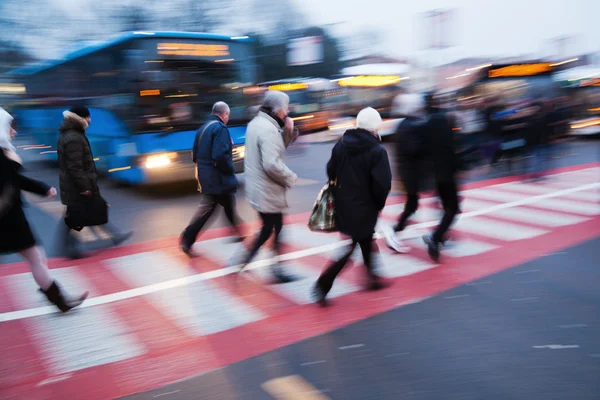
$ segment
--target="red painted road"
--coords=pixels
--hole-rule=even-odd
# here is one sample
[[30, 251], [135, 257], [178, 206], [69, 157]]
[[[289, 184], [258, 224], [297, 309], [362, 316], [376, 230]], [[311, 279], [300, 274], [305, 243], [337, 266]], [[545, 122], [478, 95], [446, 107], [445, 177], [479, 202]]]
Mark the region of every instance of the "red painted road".
[[[463, 230], [459, 222], [454, 230], [459, 238], [481, 241], [495, 247], [479, 254], [454, 258], [447, 256], [442, 259], [443, 265], [395, 278], [390, 288], [376, 293], [354, 291], [333, 300], [331, 308], [321, 309], [311, 304], [299, 304], [268, 285], [253, 279], [243, 279], [235, 285], [229, 275], [209, 280], [211, 285], [259, 311], [264, 318], [215, 333], [201, 336], [193, 335], [168, 315], [147, 295], [112, 302], [79, 310], [72, 316], [55, 314], [26, 318], [16, 312], [34, 307], [22, 305], [10, 279], [28, 271], [27, 265], [21, 263], [2, 266], [0, 270], [0, 351], [3, 360], [0, 369], [0, 398], [29, 399], [109, 399], [152, 389], [233, 363], [318, 335], [363, 319], [424, 298], [577, 244], [600, 235], [600, 214], [584, 214], [575, 206], [572, 210], [561, 211], [561, 215], [581, 217], [581, 222], [550, 228], [544, 226], [545, 233], [527, 239], [506, 241]], [[74, 368], [67, 372], [57, 366], [49, 345], [39, 338], [45, 334], [40, 329], [40, 319], [75, 318], [97, 308], [105, 310], [125, 327], [127, 334], [143, 345], [143, 351], [139, 355], [82, 369]], [[117, 293], [136, 288], [106, 267], [107, 261], [136, 254], [159, 251], [186, 267], [185, 275], [189, 276], [222, 268], [219, 263], [207, 256], [189, 260], [178, 251], [176, 237], [101, 252], [77, 263], [59, 259], [51, 260], [50, 265], [56, 270], [77, 265], [77, 271], [85, 276], [94, 297]], [[600, 162], [552, 171], [551, 173], [582, 171], [578, 183], [566, 180], [543, 185], [560, 191], [571, 182], [573, 187], [598, 182], [594, 177]], [[301, 259], [306, 268], [318, 272], [328, 259], [323, 255], [312, 255]], [[520, 178], [504, 178], [465, 185], [462, 190], [486, 188], [514, 181]], [[354, 267], [343, 274], [344, 281], [360, 286], [362, 270]], [[523, 228], [542, 229], [535, 223], [524, 223], [496, 216], [492, 213], [484, 216], [492, 221], [521, 224]], [[570, 193], [556, 198], [582, 205], [599, 205], [592, 199], [576, 199]], [[228, 229], [215, 229], [204, 233], [202, 241], [230, 235]], [[308, 214], [286, 217], [286, 224], [305, 224]], [[417, 248], [409, 255], [423, 262], [430, 263], [424, 250]], [[542, 209], [535, 203], [518, 208], [534, 212]], [[285, 249], [288, 253], [303, 249], [296, 245], [286, 244]], [[522, 194], [518, 187], [503, 188], [506, 193]], [[399, 204], [401, 197], [390, 198], [389, 205]], [[380, 242], [381, 252], [392, 255]], [[600, 193], [596, 188], [585, 193]], [[248, 225], [247, 229], [255, 229], [257, 225]]]

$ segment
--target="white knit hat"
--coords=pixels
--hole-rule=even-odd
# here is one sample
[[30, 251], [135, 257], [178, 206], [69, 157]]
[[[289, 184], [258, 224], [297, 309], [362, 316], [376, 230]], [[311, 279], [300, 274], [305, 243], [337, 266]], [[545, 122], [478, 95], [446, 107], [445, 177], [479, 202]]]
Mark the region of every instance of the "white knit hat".
[[378, 111], [370, 107], [369, 107], [362, 110], [358, 113], [356, 123], [357, 123], [357, 127], [375, 133], [378, 131], [382, 124], [382, 119]]
[[15, 151], [14, 147], [11, 143], [11, 139], [10, 135], [11, 125], [13, 118], [10, 114], [0, 107], [0, 148], [2, 148], [10, 150]]

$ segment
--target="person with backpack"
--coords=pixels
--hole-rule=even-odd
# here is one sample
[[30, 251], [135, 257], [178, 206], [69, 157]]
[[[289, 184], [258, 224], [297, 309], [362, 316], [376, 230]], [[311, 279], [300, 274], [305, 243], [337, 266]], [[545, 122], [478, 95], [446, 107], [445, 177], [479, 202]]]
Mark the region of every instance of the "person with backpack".
[[388, 247], [400, 253], [406, 253], [411, 250], [398, 236], [406, 227], [408, 219], [418, 210], [420, 185], [422, 178], [423, 164], [425, 155], [424, 146], [426, 122], [425, 103], [423, 97], [417, 94], [402, 94], [395, 101], [395, 114], [404, 120], [398, 126], [395, 134], [396, 154], [399, 175], [403, 184], [406, 198], [404, 209], [394, 227], [382, 224], [381, 229]]

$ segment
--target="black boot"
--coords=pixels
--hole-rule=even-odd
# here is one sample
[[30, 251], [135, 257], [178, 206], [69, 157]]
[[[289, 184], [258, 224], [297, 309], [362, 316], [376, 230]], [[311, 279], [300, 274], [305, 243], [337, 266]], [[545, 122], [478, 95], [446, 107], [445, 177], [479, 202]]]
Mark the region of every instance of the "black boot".
[[49, 288], [45, 291], [41, 289], [39, 290], [44, 293], [48, 300], [59, 308], [61, 312], [66, 312], [82, 304], [84, 300], [88, 297], [89, 293], [87, 292], [76, 298], [67, 300], [63, 295], [59, 286], [54, 281]]

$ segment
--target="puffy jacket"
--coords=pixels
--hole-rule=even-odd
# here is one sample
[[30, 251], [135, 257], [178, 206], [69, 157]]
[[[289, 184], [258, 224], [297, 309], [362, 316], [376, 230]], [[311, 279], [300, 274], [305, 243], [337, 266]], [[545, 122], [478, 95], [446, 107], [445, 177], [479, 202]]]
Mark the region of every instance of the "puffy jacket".
[[345, 132], [342, 139], [334, 146], [331, 157], [327, 165], [327, 173], [330, 181], [336, 181], [335, 194], [336, 220], [339, 231], [357, 240], [367, 239], [373, 235], [379, 213], [384, 207], [391, 188], [391, 170], [387, 152], [381, 144], [378, 138], [368, 131], [361, 129], [352, 129]]
[[66, 205], [77, 203], [82, 197], [81, 193], [90, 190], [93, 196], [99, 196], [100, 194], [97, 182], [97, 177], [96, 168], [90, 144], [85, 134], [88, 124], [84, 119], [73, 113], [66, 111], [63, 114], [64, 120], [60, 128], [60, 134], [57, 147], [60, 171], [59, 176], [61, 199], [62, 203]]
[[258, 115], [248, 124], [246, 135], [245, 170], [245, 191], [247, 199], [254, 209], [262, 213], [280, 213], [288, 207], [286, 196], [286, 191], [294, 185], [297, 176], [286, 166], [283, 160], [285, 145], [283, 128], [275, 119], [263, 111], [259, 111]]
[[428, 156], [432, 162], [433, 172], [437, 182], [454, 182], [457, 173], [459, 168], [459, 159], [457, 158], [451, 122], [446, 114], [442, 112], [436, 112], [429, 115], [428, 121], [426, 127], [428, 148], [427, 149]]
[[197, 165], [198, 179], [203, 193], [208, 194], [221, 194], [232, 193], [236, 191], [238, 184], [233, 163], [232, 148], [232, 140], [228, 129], [219, 117], [213, 115], [197, 132], [193, 148], [193, 160]]

